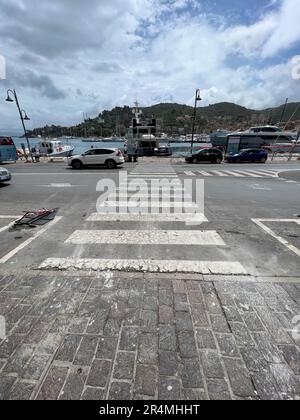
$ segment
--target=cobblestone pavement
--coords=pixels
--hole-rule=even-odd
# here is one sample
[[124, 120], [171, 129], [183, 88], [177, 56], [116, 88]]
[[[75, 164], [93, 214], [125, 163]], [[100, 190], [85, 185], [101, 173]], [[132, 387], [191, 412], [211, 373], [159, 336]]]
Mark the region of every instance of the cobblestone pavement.
[[300, 399], [300, 342], [292, 331], [292, 319], [300, 313], [300, 284], [291, 283], [281, 284], [249, 281], [233, 277], [231, 281], [203, 281], [203, 276], [185, 276], [184, 280], [178, 275], [152, 275], [116, 273], [112, 276], [67, 276], [57, 272], [31, 275], [0, 276], [0, 314], [6, 318], [7, 338], [0, 343], [0, 399], [166, 399], [170, 400], [191, 399]]

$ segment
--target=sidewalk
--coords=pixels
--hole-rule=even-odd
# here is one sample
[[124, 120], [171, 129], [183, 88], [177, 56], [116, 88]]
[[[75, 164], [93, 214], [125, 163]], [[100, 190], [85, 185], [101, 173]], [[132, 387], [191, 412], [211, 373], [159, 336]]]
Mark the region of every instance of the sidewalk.
[[300, 315], [300, 283], [278, 283], [254, 282], [247, 278], [232, 277], [227, 281], [221, 278], [204, 278], [200, 275], [183, 276], [179, 275], [112, 273], [87, 275], [46, 272], [41, 274], [0, 276], [0, 314], [6, 318], [7, 340], [0, 342], [0, 399], [168, 399], [172, 400], [189, 399], [300, 399], [300, 330], [296, 339], [292, 318]]

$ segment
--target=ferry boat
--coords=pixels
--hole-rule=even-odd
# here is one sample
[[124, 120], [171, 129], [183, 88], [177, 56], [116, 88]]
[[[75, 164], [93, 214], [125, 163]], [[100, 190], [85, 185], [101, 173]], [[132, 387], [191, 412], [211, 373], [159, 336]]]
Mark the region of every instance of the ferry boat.
[[65, 144], [62, 141], [54, 139], [45, 139], [39, 143], [37, 147], [38, 152], [41, 156], [58, 157], [67, 157], [71, 155], [75, 147], [73, 145]]

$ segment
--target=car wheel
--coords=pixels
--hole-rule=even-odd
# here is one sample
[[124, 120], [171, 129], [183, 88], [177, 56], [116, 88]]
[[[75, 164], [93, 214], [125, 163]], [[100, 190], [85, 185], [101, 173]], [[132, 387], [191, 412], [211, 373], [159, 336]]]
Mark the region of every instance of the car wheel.
[[192, 163], [197, 164], [197, 162], [198, 162], [196, 158], [192, 160]]
[[222, 163], [222, 159], [221, 158], [217, 158], [215, 162], [217, 164], [221, 164]]
[[110, 169], [116, 169], [117, 166], [115, 161], [113, 160], [108, 160], [106, 163], [107, 168]]
[[265, 162], [266, 164], [267, 159], [265, 158], [263, 158], [259, 161], [264, 164]]
[[82, 169], [83, 165], [81, 161], [77, 160], [76, 160], [72, 162], [72, 165], [73, 169], [80, 170], [78, 169]]
[[241, 163], [241, 159], [239, 158], [237, 158], [236, 161], [236, 163]]

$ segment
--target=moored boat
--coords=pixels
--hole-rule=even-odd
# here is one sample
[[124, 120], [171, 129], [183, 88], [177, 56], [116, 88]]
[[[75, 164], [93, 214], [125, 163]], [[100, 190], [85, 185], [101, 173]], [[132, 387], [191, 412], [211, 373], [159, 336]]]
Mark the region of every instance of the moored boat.
[[37, 148], [36, 148], [41, 156], [58, 157], [66, 157], [70, 156], [73, 151], [75, 147], [72, 145], [68, 144], [64, 144], [62, 141], [58, 140], [50, 140], [45, 139], [38, 144]]

